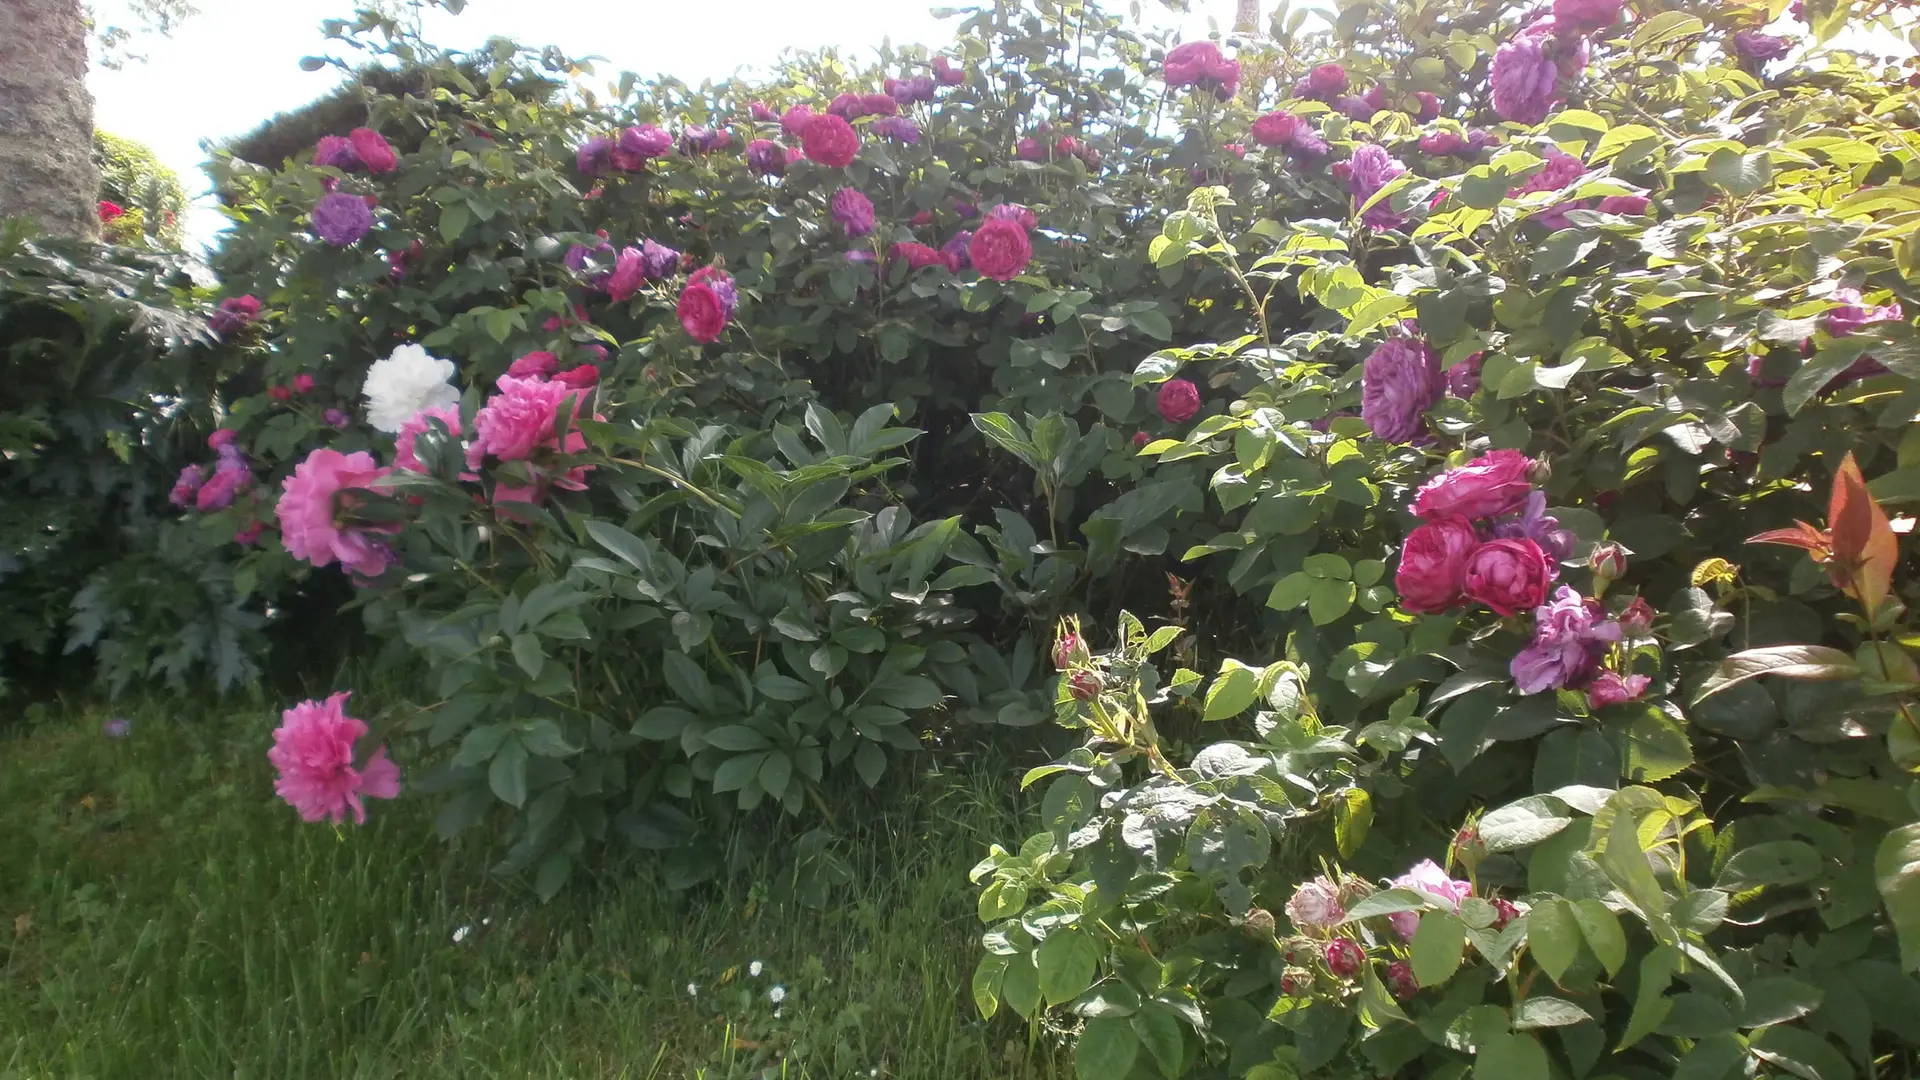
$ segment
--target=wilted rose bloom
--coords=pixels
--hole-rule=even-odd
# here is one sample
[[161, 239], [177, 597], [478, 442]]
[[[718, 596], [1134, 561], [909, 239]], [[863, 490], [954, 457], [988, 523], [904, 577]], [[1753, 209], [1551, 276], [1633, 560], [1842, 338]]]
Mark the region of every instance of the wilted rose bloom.
[[1415, 528], [1404, 541], [1395, 581], [1402, 609], [1410, 613], [1440, 613], [1457, 605], [1463, 596], [1465, 570], [1468, 557], [1480, 546], [1480, 539], [1472, 523], [1461, 517], [1441, 517]]
[[640, 250], [641, 269], [645, 277], [650, 280], [657, 280], [666, 276], [678, 265], [681, 259], [681, 252], [661, 244], [649, 238], [643, 241]]
[[1881, 306], [1867, 305], [1860, 290], [1850, 287], [1835, 289], [1831, 297], [1839, 305], [1826, 312], [1824, 321], [1827, 332], [1835, 338], [1851, 337], [1867, 326], [1880, 322], [1897, 321], [1903, 319], [1903, 309], [1897, 301]]
[[1422, 430], [1424, 413], [1440, 398], [1441, 386], [1438, 354], [1422, 341], [1408, 338], [1394, 338], [1380, 344], [1365, 361], [1363, 370], [1361, 414], [1377, 437], [1394, 444], [1409, 441]]
[[831, 167], [843, 167], [853, 160], [859, 145], [858, 135], [845, 119], [836, 115], [817, 116], [807, 124], [802, 137], [802, 143], [806, 156], [817, 163]]
[[644, 124], [626, 128], [619, 138], [619, 149], [641, 160], [663, 157], [673, 148], [673, 138], [669, 133], [653, 124]]
[[1589, 706], [1594, 709], [1631, 702], [1640, 699], [1645, 693], [1651, 682], [1650, 676], [1635, 674], [1623, 676], [1611, 670], [1603, 670], [1596, 675], [1586, 688]]
[[[1393, 880], [1393, 887], [1419, 891], [1439, 900], [1449, 902], [1453, 911], [1458, 912], [1462, 901], [1473, 894], [1470, 882], [1451, 879], [1443, 869], [1431, 860], [1423, 860], [1411, 868], [1407, 874]], [[1388, 920], [1397, 935], [1404, 941], [1412, 941], [1421, 918], [1418, 912], [1401, 912], [1388, 915]]]
[[331, 247], [346, 247], [356, 243], [371, 230], [373, 219], [371, 209], [362, 197], [342, 192], [334, 192], [325, 196], [315, 205], [310, 215], [311, 225], [316, 235]]
[[785, 111], [780, 119], [783, 132], [791, 139], [799, 139], [803, 134], [808, 124], [818, 115], [806, 105], [794, 105]]
[[746, 149], [746, 159], [750, 170], [758, 175], [769, 176], [781, 175], [785, 171], [786, 159], [784, 149], [774, 142], [766, 139], [755, 139], [748, 143]]
[[1156, 395], [1156, 408], [1167, 423], [1182, 423], [1196, 414], [1200, 407], [1201, 396], [1197, 386], [1192, 381], [1182, 378], [1174, 378], [1162, 383]]
[[1349, 78], [1342, 65], [1335, 63], [1326, 63], [1315, 67], [1294, 85], [1293, 93], [1297, 97], [1329, 102], [1345, 92], [1349, 85]]
[[871, 129], [874, 133], [887, 140], [908, 145], [917, 144], [920, 138], [920, 129], [911, 119], [901, 116], [881, 117], [871, 125]]
[[1287, 111], [1273, 111], [1264, 114], [1256, 119], [1251, 126], [1251, 135], [1255, 142], [1266, 147], [1284, 146], [1293, 140], [1301, 125], [1299, 118]]
[[1743, 30], [1733, 34], [1733, 42], [1736, 53], [1745, 60], [1763, 63], [1784, 57], [1792, 51], [1793, 43], [1787, 38], [1754, 31]]
[[1507, 512], [1523, 504], [1534, 487], [1530, 475], [1533, 462], [1522, 451], [1507, 449], [1492, 450], [1463, 466], [1447, 470], [1430, 480], [1419, 489], [1412, 505], [1413, 514], [1431, 520], [1452, 515], [1472, 520]]
[[252, 295], [226, 298], [219, 302], [215, 311], [209, 319], [209, 330], [222, 337], [230, 336], [255, 321], [262, 309], [262, 303]]
[[1460, 132], [1448, 129], [1428, 133], [1420, 138], [1418, 145], [1421, 150], [1428, 154], [1438, 156], [1460, 155], [1468, 151], [1469, 145], [1467, 138]]
[[[1368, 143], [1355, 148], [1351, 160], [1335, 166], [1333, 170], [1335, 177], [1343, 182], [1353, 198], [1353, 205], [1357, 208], [1388, 183], [1405, 173], [1407, 168], [1379, 145]], [[1383, 231], [1398, 228], [1405, 218], [1390, 207], [1391, 199], [1382, 199], [1367, 210], [1361, 217], [1362, 222], [1370, 228]]]
[[1192, 87], [1199, 90], [1212, 92], [1222, 101], [1229, 100], [1237, 91], [1242, 68], [1239, 62], [1226, 59], [1216, 44], [1210, 41], [1195, 41], [1178, 46], [1169, 52], [1164, 63], [1164, 77], [1169, 88]]
[[956, 85], [964, 81], [965, 75], [964, 69], [957, 66], [947, 57], [943, 55], [935, 58], [932, 65], [937, 79], [942, 85]]
[[1026, 230], [1018, 222], [999, 218], [991, 218], [970, 236], [968, 248], [970, 262], [983, 276], [1001, 281], [1010, 281], [1022, 271], [1032, 259], [1032, 246]]
[[875, 218], [873, 203], [863, 194], [853, 187], [842, 187], [831, 197], [830, 216], [841, 225], [849, 237], [861, 237], [870, 234], [874, 230]]
[[1650, 604], [1642, 597], [1636, 596], [1622, 612], [1618, 620], [1624, 634], [1629, 638], [1643, 638], [1650, 635], [1655, 613]]
[[312, 159], [315, 166], [337, 168], [347, 172], [361, 167], [361, 163], [349, 138], [335, 135], [325, 135], [317, 141]]
[[1624, 636], [1619, 624], [1606, 618], [1598, 603], [1562, 585], [1551, 603], [1536, 609], [1534, 640], [1511, 660], [1510, 671], [1521, 694], [1580, 686], [1597, 669], [1608, 648]]
[[1548, 56], [1543, 41], [1518, 35], [1498, 47], [1489, 70], [1494, 110], [1502, 119], [1525, 124], [1536, 124], [1543, 120], [1560, 97], [1558, 88], [1559, 74], [1556, 64]]
[[1463, 580], [1464, 592], [1467, 598], [1484, 604], [1501, 616], [1511, 616], [1538, 606], [1545, 601], [1550, 583], [1556, 574], [1544, 551], [1531, 539], [1494, 539], [1477, 548], [1467, 560]]
[[943, 245], [941, 250], [950, 268], [956, 272], [972, 266], [969, 245], [972, 238], [972, 231], [960, 230]]
[[1552, 14], [1557, 23], [1575, 32], [1589, 32], [1610, 27], [1617, 21], [1624, 6], [1624, 0], [1553, 0]]
[[1287, 915], [1297, 928], [1304, 930], [1327, 930], [1340, 923], [1345, 917], [1345, 912], [1339, 901], [1336, 888], [1326, 877], [1322, 876], [1298, 885], [1285, 907]]
[[204, 483], [205, 475], [202, 466], [195, 464], [190, 464], [182, 468], [169, 494], [169, 500], [176, 508], [185, 509], [194, 502], [197, 492]]
[[389, 474], [389, 469], [377, 467], [371, 454], [361, 450], [348, 455], [324, 447], [311, 452], [286, 479], [275, 511], [282, 530], [282, 542], [289, 554], [318, 568], [338, 562], [346, 569], [365, 578], [379, 576], [394, 559], [391, 551], [377, 534], [398, 530], [398, 525], [377, 527], [340, 521], [339, 512], [352, 508], [352, 498], [342, 493], [372, 487]]
[[384, 137], [372, 129], [363, 127], [352, 130], [348, 137], [354, 153], [370, 173], [380, 174], [396, 171], [398, 164], [397, 155]]
[[1646, 213], [1650, 204], [1649, 197], [1634, 195], [1617, 195], [1601, 198], [1598, 207], [1599, 212], [1624, 216], [1640, 216]]
[[890, 252], [890, 258], [904, 259], [913, 270], [934, 266], [948, 266], [948, 260], [942, 251], [918, 242], [900, 242], [893, 245]]

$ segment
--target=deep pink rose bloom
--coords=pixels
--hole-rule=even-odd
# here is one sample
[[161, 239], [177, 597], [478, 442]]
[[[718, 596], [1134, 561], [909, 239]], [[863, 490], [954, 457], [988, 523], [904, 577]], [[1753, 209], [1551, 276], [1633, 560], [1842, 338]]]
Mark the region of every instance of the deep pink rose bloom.
[[673, 146], [673, 138], [669, 133], [653, 124], [643, 124], [623, 130], [619, 140], [619, 149], [636, 158], [643, 160], [661, 157], [669, 153]]
[[362, 769], [354, 766], [354, 746], [369, 731], [364, 721], [344, 715], [350, 692], [339, 692], [322, 701], [306, 700], [283, 712], [283, 722], [273, 733], [274, 743], [267, 756], [278, 772], [274, 790], [309, 823], [329, 819], [337, 826], [351, 810], [356, 824], [364, 824], [366, 816], [362, 798], [396, 799], [400, 791], [400, 773], [383, 746], [376, 749]]
[[972, 264], [983, 276], [1003, 282], [1013, 280], [1032, 260], [1032, 246], [1026, 230], [1016, 222], [998, 218], [987, 219], [973, 234], [968, 245], [969, 258]]
[[597, 385], [600, 374], [598, 366], [590, 363], [584, 363], [567, 370], [555, 373], [551, 380], [577, 390], [586, 390]]
[[233, 537], [233, 541], [240, 546], [249, 547], [256, 545], [264, 529], [264, 524], [259, 521], [253, 521], [236, 531]]
[[1533, 486], [1530, 476], [1533, 462], [1519, 450], [1500, 449], [1491, 451], [1458, 468], [1450, 469], [1431, 479], [1419, 489], [1412, 505], [1413, 513], [1428, 520], [1456, 516], [1471, 520], [1489, 517], [1510, 511], [1524, 503]]
[[1519, 691], [1526, 696], [1548, 690], [1580, 686], [1597, 670], [1609, 647], [1624, 636], [1619, 624], [1606, 618], [1598, 602], [1582, 596], [1569, 587], [1561, 585], [1552, 602], [1535, 609], [1535, 635], [1531, 643], [1514, 657], [1509, 668]]
[[396, 171], [398, 165], [397, 155], [386, 139], [376, 131], [365, 127], [352, 130], [348, 137], [354, 153], [370, 173], [380, 174]]
[[1624, 0], [1553, 0], [1552, 13], [1557, 23], [1575, 32], [1590, 32], [1610, 27], [1617, 21], [1624, 6]]
[[1132, 444], [1137, 448], [1142, 448], [1148, 445], [1153, 441], [1151, 437], [1146, 431], [1136, 431], [1132, 437]]
[[1544, 602], [1555, 571], [1546, 554], [1533, 539], [1495, 539], [1477, 548], [1467, 560], [1463, 581], [1465, 595], [1470, 599], [1483, 603], [1502, 616], [1510, 616], [1538, 606]]
[[1418, 111], [1415, 116], [1416, 122], [1425, 123], [1438, 118], [1441, 111], [1441, 104], [1436, 95], [1425, 91], [1416, 91], [1414, 96], [1419, 106]]
[[1597, 709], [1608, 706], [1629, 703], [1640, 699], [1645, 693], [1651, 681], [1649, 676], [1637, 674], [1623, 676], [1611, 670], [1603, 670], [1596, 675], [1586, 688], [1587, 697], [1590, 708]]
[[1402, 547], [1400, 564], [1396, 573], [1395, 586], [1400, 596], [1402, 609], [1411, 613], [1439, 613], [1458, 605], [1463, 595], [1465, 570], [1468, 558], [1481, 543], [1473, 524], [1461, 517], [1441, 517], [1421, 525], [1409, 533]]
[[802, 137], [802, 144], [806, 156], [817, 163], [831, 167], [843, 167], [852, 161], [858, 149], [859, 141], [857, 134], [847, 120], [835, 115], [817, 116], [809, 122]]
[[604, 287], [609, 297], [616, 301], [625, 301], [635, 294], [646, 277], [642, 253], [639, 248], [628, 246], [620, 251], [613, 270], [604, 283]]
[[834, 97], [829, 103], [826, 109], [827, 114], [838, 116], [850, 121], [864, 116], [864, 103], [862, 95], [849, 92], [844, 92]]
[[695, 340], [704, 344], [716, 341], [724, 331], [728, 318], [724, 305], [712, 287], [705, 284], [690, 284], [682, 292], [677, 305], [677, 315], [684, 329]]
[[553, 372], [558, 362], [554, 353], [547, 351], [532, 351], [516, 359], [507, 370], [506, 375], [515, 378], [545, 378]]
[[1330, 101], [1346, 92], [1350, 81], [1342, 65], [1335, 63], [1326, 63], [1315, 67], [1294, 85], [1293, 92], [1296, 97], [1324, 101]]
[[1273, 111], [1262, 115], [1253, 122], [1250, 135], [1260, 146], [1273, 147], [1284, 146], [1293, 140], [1300, 127], [1300, 119], [1287, 111]]
[[868, 235], [874, 230], [875, 216], [873, 204], [863, 193], [851, 187], [841, 187], [831, 198], [830, 216], [841, 225], [849, 237], [860, 237]]
[[283, 543], [290, 555], [321, 568], [336, 562], [361, 577], [378, 577], [394, 559], [389, 548], [374, 533], [398, 531], [398, 524], [376, 530], [372, 527], [343, 523], [337, 518], [339, 509], [350, 509], [354, 497], [343, 493], [374, 486], [391, 471], [377, 466], [371, 454], [361, 450], [348, 455], [322, 447], [311, 452], [285, 481], [276, 512], [281, 527]]
[[1383, 85], [1377, 83], [1359, 98], [1369, 109], [1365, 117], [1356, 117], [1356, 119], [1368, 119], [1375, 113], [1386, 110], [1389, 106], [1386, 89]]
[[1785, 56], [1792, 51], [1793, 43], [1788, 38], [1752, 31], [1743, 30], [1733, 34], [1733, 42], [1736, 53], [1744, 59], [1762, 64]]
[[942, 85], [957, 85], [965, 80], [965, 70], [957, 66], [947, 57], [943, 55], [935, 58], [932, 65], [937, 79]]
[[799, 139], [810, 122], [818, 116], [806, 105], [794, 105], [783, 113], [780, 121], [784, 134], [791, 139]]
[[1199, 90], [1212, 92], [1222, 101], [1230, 99], [1237, 90], [1241, 72], [1240, 62], [1226, 59], [1215, 42], [1203, 40], [1184, 44], [1169, 51], [1164, 64], [1164, 75], [1169, 88], [1192, 87]]
[[205, 475], [202, 465], [191, 464], [182, 468], [170, 492], [169, 501], [177, 508], [184, 510], [194, 503], [197, 493], [205, 481]]
[[355, 152], [350, 138], [333, 135], [321, 136], [316, 145], [312, 161], [315, 166], [336, 168], [349, 171], [359, 168], [362, 164]]
[[323, 197], [311, 211], [310, 218], [313, 230], [320, 239], [331, 246], [344, 248], [358, 242], [371, 230], [373, 220], [371, 209], [362, 197], [343, 192], [333, 192]]
[[[1333, 170], [1335, 177], [1343, 181], [1353, 198], [1353, 205], [1357, 208], [1388, 183], [1407, 172], [1405, 165], [1390, 155], [1386, 149], [1376, 144], [1367, 143], [1356, 147], [1350, 161], [1337, 164]], [[1362, 223], [1373, 229], [1385, 231], [1397, 228], [1404, 222], [1404, 217], [1393, 209], [1389, 198], [1378, 201], [1361, 216]]]
[[899, 104], [891, 95], [884, 93], [862, 95], [861, 102], [861, 107], [863, 115], [876, 116], [890, 116], [897, 115]]
[[1440, 398], [1442, 387], [1438, 354], [1421, 340], [1408, 338], [1392, 338], [1378, 346], [1363, 365], [1361, 414], [1378, 438], [1394, 443], [1408, 442], [1422, 430], [1424, 413]]
[[208, 447], [216, 451], [220, 451], [237, 443], [237, 433], [234, 429], [222, 428], [216, 430], [210, 434], [206, 442]]
[[947, 266], [948, 262], [944, 253], [940, 250], [918, 242], [900, 242], [893, 245], [890, 251], [890, 258], [904, 259], [913, 270], [934, 266]]
[[1474, 352], [1446, 369], [1445, 374], [1446, 393], [1454, 397], [1463, 399], [1472, 397], [1481, 387], [1481, 366], [1484, 352]]
[[1235, 143], [1227, 143], [1222, 145], [1222, 149], [1233, 156], [1238, 159], [1244, 159], [1247, 151], [1243, 144]]
[[231, 297], [221, 300], [209, 321], [209, 329], [217, 335], [224, 337], [230, 336], [256, 320], [262, 308], [261, 302], [251, 294], [238, 297]]
[[1003, 220], [1012, 222], [1029, 231], [1036, 227], [1038, 218], [1030, 208], [1017, 204], [1000, 204], [993, 207], [987, 212], [986, 217], [991, 220]]
[[[457, 405], [434, 406], [415, 414], [404, 422], [396, 438], [395, 468], [423, 473], [428, 470], [416, 455], [416, 443], [418, 435], [432, 430], [431, 419], [438, 419], [444, 424], [449, 435], [457, 439], [462, 433], [461, 413]], [[544, 355], [551, 359], [551, 354], [535, 353], [521, 359]], [[515, 361], [516, 367], [522, 361]]]
[[1597, 209], [1603, 213], [1625, 216], [1640, 216], [1646, 213], [1650, 204], [1649, 198], [1645, 196], [1629, 195], [1618, 195], [1602, 197]]
[[[1587, 172], [1586, 165], [1575, 157], [1551, 146], [1544, 151], [1545, 165], [1521, 184], [1510, 189], [1509, 196], [1515, 196], [1544, 191], [1558, 191], [1573, 183]], [[1566, 228], [1569, 224], [1565, 216], [1567, 210], [1585, 207], [1584, 201], [1577, 200], [1554, 204], [1534, 213], [1534, 218], [1551, 230]]]
[[1518, 36], [1498, 46], [1489, 71], [1494, 111], [1503, 119], [1525, 124], [1536, 124], [1542, 121], [1559, 98], [1558, 84], [1559, 72], [1553, 60], [1548, 57], [1545, 46], [1541, 41]]
[[754, 101], [749, 104], [749, 112], [752, 119], [758, 122], [771, 122], [778, 119], [778, 115], [766, 104], [760, 101]]
[[[1451, 904], [1451, 909], [1457, 913], [1463, 900], [1472, 895], [1471, 882], [1451, 879], [1443, 869], [1431, 860], [1423, 860], [1410, 869], [1408, 873], [1392, 881], [1393, 887], [1414, 890]], [[1416, 932], [1421, 917], [1419, 912], [1401, 912], [1388, 915], [1388, 920], [1397, 935], [1404, 941], [1411, 942]]]
[[1469, 143], [1462, 133], [1452, 130], [1442, 130], [1429, 133], [1421, 137], [1418, 144], [1420, 149], [1427, 154], [1438, 156], [1461, 155], [1469, 149]]
[[307, 373], [300, 373], [293, 377], [291, 385], [295, 392], [303, 394], [312, 391], [315, 385], [315, 381], [312, 375]]
[[1046, 153], [1036, 139], [1030, 137], [1017, 140], [1015, 154], [1016, 158], [1023, 161], [1040, 162], [1046, 160]]
[[1393, 961], [1387, 965], [1384, 975], [1387, 987], [1396, 999], [1404, 1001], [1412, 999], [1418, 994], [1420, 987], [1409, 962], [1405, 961]]
[[1156, 397], [1156, 406], [1163, 419], [1169, 423], [1182, 423], [1194, 416], [1200, 408], [1201, 396], [1196, 384], [1184, 378], [1174, 378], [1161, 384]]

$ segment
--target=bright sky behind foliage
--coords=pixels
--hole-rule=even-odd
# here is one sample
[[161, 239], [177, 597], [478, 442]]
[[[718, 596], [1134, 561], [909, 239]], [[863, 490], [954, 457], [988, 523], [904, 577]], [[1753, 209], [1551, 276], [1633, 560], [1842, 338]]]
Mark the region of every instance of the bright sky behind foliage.
[[[951, 40], [955, 20], [934, 19], [928, 0], [623, 0], [473, 0], [458, 18], [439, 13], [427, 23], [430, 40], [453, 47], [473, 47], [495, 34], [533, 45], [556, 45], [573, 56], [605, 56], [595, 75], [609, 82], [620, 70], [672, 75], [693, 83], [729, 75], [742, 66], [769, 66], [784, 49], [836, 46], [852, 55], [890, 41], [939, 45]], [[147, 144], [180, 175], [191, 196], [207, 188], [200, 141], [242, 134], [274, 114], [298, 107], [335, 86], [339, 76], [335, 68], [312, 74], [299, 69], [302, 56], [330, 51], [318, 28], [323, 19], [349, 17], [353, 0], [194, 0], [200, 11], [169, 39], [145, 38], [133, 47], [150, 58], [117, 72], [95, 69], [89, 78], [99, 128]], [[205, 244], [226, 222], [207, 198], [201, 198], [189, 220], [190, 243]], [[1232, 18], [1231, 0], [1213, 0], [1218, 13], [1223, 22]], [[1205, 33], [1205, 17], [1195, 17], [1193, 31]]]

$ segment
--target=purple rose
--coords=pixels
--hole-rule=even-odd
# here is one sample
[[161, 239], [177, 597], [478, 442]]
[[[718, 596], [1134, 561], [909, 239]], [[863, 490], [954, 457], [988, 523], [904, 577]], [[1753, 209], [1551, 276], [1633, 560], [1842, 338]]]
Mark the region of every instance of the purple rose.
[[941, 251], [946, 256], [949, 266], [956, 272], [971, 266], [969, 247], [973, 233], [968, 230], [960, 230], [942, 246]]
[[755, 100], [749, 104], [749, 112], [752, 119], [757, 122], [770, 122], [778, 120], [778, 115], [764, 102]]
[[[1332, 171], [1337, 179], [1343, 181], [1353, 199], [1356, 210], [1388, 183], [1406, 172], [1406, 166], [1388, 153], [1383, 147], [1369, 143], [1356, 147], [1350, 160], [1336, 165]], [[1404, 217], [1392, 209], [1389, 199], [1382, 199], [1367, 210], [1361, 217], [1362, 223], [1373, 229], [1385, 231], [1397, 228], [1404, 222]]]
[[887, 140], [903, 144], [917, 144], [921, 135], [920, 128], [910, 119], [903, 116], [882, 117], [871, 125], [871, 129], [874, 133]]
[[763, 176], [777, 176], [784, 173], [786, 161], [784, 149], [771, 140], [756, 139], [749, 142], [746, 148], [746, 158], [750, 171]]
[[1552, 106], [1560, 99], [1558, 88], [1559, 73], [1553, 60], [1548, 57], [1543, 43], [1537, 40], [1517, 36], [1498, 47], [1489, 70], [1494, 111], [1503, 119], [1525, 124], [1536, 124], [1545, 119]]
[[169, 495], [169, 500], [176, 508], [185, 509], [193, 503], [198, 491], [204, 483], [204, 471], [200, 465], [187, 465], [180, 471]]
[[1825, 326], [1829, 334], [1836, 338], [1852, 336], [1867, 326], [1881, 322], [1902, 320], [1904, 311], [1897, 301], [1881, 306], [1870, 306], [1865, 303], [1860, 290], [1849, 287], [1835, 289], [1831, 297], [1839, 305], [1826, 312]]
[[1528, 695], [1548, 690], [1579, 686], [1597, 670], [1609, 647], [1624, 636], [1618, 623], [1606, 618], [1599, 604], [1564, 585], [1559, 588], [1552, 602], [1535, 609], [1535, 635], [1531, 643], [1514, 657], [1509, 669], [1520, 692]]
[[1762, 64], [1785, 56], [1792, 51], [1793, 41], [1784, 37], [1743, 30], [1733, 34], [1733, 42], [1736, 53], [1743, 59]]
[[1447, 368], [1444, 376], [1446, 393], [1451, 396], [1462, 399], [1471, 398], [1481, 387], [1481, 366], [1484, 352], [1475, 352]]
[[1536, 489], [1529, 491], [1517, 514], [1494, 522], [1491, 531], [1496, 538], [1523, 538], [1535, 542], [1557, 562], [1566, 559], [1572, 550], [1577, 538], [1572, 533], [1559, 528], [1558, 519], [1546, 513], [1546, 494]]
[[594, 135], [576, 149], [576, 164], [578, 171], [588, 176], [594, 176], [604, 170], [607, 165], [614, 146], [609, 138]]
[[373, 221], [371, 208], [363, 197], [343, 192], [333, 192], [323, 197], [311, 211], [310, 218], [313, 231], [328, 245], [344, 248], [356, 243], [370, 231]]
[[1375, 436], [1393, 444], [1407, 442], [1422, 430], [1424, 413], [1438, 400], [1441, 389], [1438, 354], [1421, 340], [1408, 338], [1392, 338], [1378, 346], [1363, 364], [1361, 417], [1367, 421]]
[[641, 160], [662, 157], [671, 151], [674, 138], [667, 132], [651, 123], [624, 129], [619, 140], [619, 149]]
[[1625, 0], [1553, 0], [1552, 14], [1557, 23], [1577, 32], [1591, 32], [1612, 26], [1618, 20]]
[[861, 237], [870, 234], [874, 230], [875, 216], [873, 204], [864, 194], [851, 187], [842, 187], [831, 197], [830, 216], [843, 227], [849, 237]]
[[1356, 121], [1368, 121], [1379, 110], [1366, 96], [1344, 95], [1334, 99], [1331, 103], [1332, 109]]
[[658, 243], [650, 238], [644, 240], [639, 251], [639, 260], [643, 276], [650, 280], [656, 280], [666, 277], [680, 264], [681, 253], [677, 250]]
[[932, 102], [935, 94], [935, 84], [933, 76], [917, 76], [895, 80], [887, 80], [886, 91], [897, 102], [903, 106], [919, 102]]
[[1293, 86], [1293, 94], [1297, 97], [1328, 102], [1345, 92], [1349, 84], [1348, 75], [1339, 63], [1327, 63], [1316, 66]]
[[313, 157], [313, 165], [336, 168], [348, 171], [360, 168], [362, 163], [349, 138], [340, 136], [328, 135], [320, 138], [316, 145]]

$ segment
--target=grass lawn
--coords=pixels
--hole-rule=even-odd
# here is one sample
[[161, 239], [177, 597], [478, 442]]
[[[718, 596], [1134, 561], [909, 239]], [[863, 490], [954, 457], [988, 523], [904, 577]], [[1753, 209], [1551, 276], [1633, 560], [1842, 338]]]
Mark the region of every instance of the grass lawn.
[[[487, 876], [484, 850], [443, 844], [432, 835], [429, 799], [376, 803], [365, 828], [307, 825], [273, 796], [265, 751], [277, 714], [268, 704], [199, 705], [160, 700], [112, 711], [56, 708], [0, 727], [0, 1079], [55, 1077], [751, 1077], [1043, 1078], [1065, 1073], [1053, 1042], [1004, 1014], [983, 1024], [968, 999], [979, 928], [966, 872], [991, 841], [1023, 837], [1012, 765], [977, 763], [968, 771], [917, 777], [912, 792], [843, 851], [855, 877], [820, 910], [776, 903], [754, 873], [691, 894], [666, 891], [639, 859], [542, 906], [514, 884]], [[113, 715], [131, 718], [126, 738], [107, 738], [101, 724]]]

